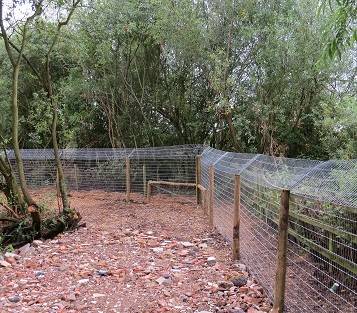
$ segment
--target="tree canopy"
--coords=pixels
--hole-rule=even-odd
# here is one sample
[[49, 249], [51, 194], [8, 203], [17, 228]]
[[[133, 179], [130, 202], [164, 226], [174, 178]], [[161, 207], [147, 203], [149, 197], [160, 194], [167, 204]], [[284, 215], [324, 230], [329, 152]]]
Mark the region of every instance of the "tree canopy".
[[[55, 100], [58, 117], [57, 135], [59, 147], [134, 147], [197, 143], [206, 143], [218, 148], [244, 152], [254, 152], [294, 157], [329, 158], [357, 158], [356, 39], [356, 9], [351, 0], [326, 3], [324, 8], [316, 0], [280, 1], [233, 0], [219, 1], [96, 0], [80, 2], [68, 25], [62, 28], [58, 40], [51, 51], [50, 74], [54, 97], [50, 97], [44, 83], [46, 55], [59, 22], [73, 1], [42, 1], [42, 11], [28, 26], [27, 44], [24, 49], [19, 80], [19, 147], [33, 148], [52, 147], [51, 130], [53, 119], [53, 106], [50, 102]], [[11, 64], [6, 56], [4, 40], [0, 40], [1, 141], [11, 149]], [[23, 36], [15, 30], [23, 21], [11, 24], [18, 16], [10, 13], [6, 26], [11, 33], [11, 42], [18, 47]], [[36, 4], [40, 1], [18, 1], [13, 5]], [[326, 50], [332, 56], [339, 54], [341, 58], [326, 58]]]

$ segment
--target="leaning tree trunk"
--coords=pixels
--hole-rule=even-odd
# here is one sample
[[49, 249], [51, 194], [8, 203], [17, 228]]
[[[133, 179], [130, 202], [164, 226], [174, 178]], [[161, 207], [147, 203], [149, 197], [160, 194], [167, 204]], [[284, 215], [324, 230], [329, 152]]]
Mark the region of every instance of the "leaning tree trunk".
[[53, 115], [51, 131], [53, 148], [58, 175], [58, 179], [60, 192], [64, 211], [66, 213], [70, 207], [64, 175], [63, 170], [62, 164], [59, 155], [59, 151], [57, 137], [58, 111], [57, 103], [53, 96], [52, 80], [51, 76], [50, 65], [50, 60], [51, 54], [53, 50], [59, 39], [62, 27], [68, 24], [76, 8], [80, 4], [81, 0], [73, 1], [72, 6], [68, 14], [67, 18], [63, 21], [58, 23], [57, 27], [57, 31], [54, 36], [46, 57], [45, 66], [45, 79], [41, 82], [45, 88], [47, 92], [47, 96], [52, 106], [53, 111]]
[[7, 199], [9, 205], [16, 210], [22, 210], [27, 206], [23, 198], [22, 193], [18, 185], [14, 174], [11, 166], [8, 161], [5, 157], [0, 156], [0, 172], [3, 176], [5, 180], [4, 186], [1, 186], [1, 189], [4, 193]]
[[14, 151], [17, 167], [19, 177], [19, 181], [22, 193], [25, 201], [29, 207], [28, 209], [31, 215], [33, 222], [33, 227], [36, 232], [40, 233], [41, 227], [41, 220], [40, 215], [38, 211], [38, 207], [35, 201], [30, 194], [28, 190], [24, 169], [23, 161], [21, 155], [19, 145], [19, 134], [18, 136], [19, 128], [18, 105], [18, 82], [20, 66], [19, 63], [13, 67], [12, 88], [12, 103], [11, 107], [12, 113], [12, 140]]
[[58, 180], [61, 197], [63, 206], [64, 211], [65, 210], [70, 208], [70, 204], [67, 192], [67, 189], [64, 176], [63, 167], [60, 159], [59, 152], [57, 137], [58, 112], [58, 108], [56, 103], [53, 99], [51, 94], [51, 100], [53, 111], [52, 130], [52, 140], [55, 159], [58, 175]]

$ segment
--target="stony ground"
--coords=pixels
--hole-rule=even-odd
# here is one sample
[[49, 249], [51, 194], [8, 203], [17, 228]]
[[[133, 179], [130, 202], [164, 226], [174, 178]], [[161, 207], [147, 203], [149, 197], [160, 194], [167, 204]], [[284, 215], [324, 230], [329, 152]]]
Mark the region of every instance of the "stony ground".
[[72, 205], [79, 209], [87, 226], [45, 242], [37, 241], [21, 248], [13, 254], [9, 253], [0, 258], [0, 312], [172, 312], [190, 312], [249, 313], [267, 312], [271, 309], [262, 289], [249, 274], [245, 265], [230, 260], [230, 248], [218, 234], [207, 227], [207, 219], [190, 198], [173, 198], [166, 196], [155, 196], [150, 203], [144, 203], [144, 198], [136, 197], [128, 204], [123, 201], [123, 196], [116, 193], [96, 192], [77, 193], [72, 194]]

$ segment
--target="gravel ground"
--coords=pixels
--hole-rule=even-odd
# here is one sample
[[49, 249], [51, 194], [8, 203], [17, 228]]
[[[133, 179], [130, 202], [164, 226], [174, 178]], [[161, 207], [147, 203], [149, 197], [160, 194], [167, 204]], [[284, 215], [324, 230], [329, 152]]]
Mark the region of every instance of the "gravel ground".
[[255, 313], [269, 312], [270, 305], [264, 294], [263, 290], [248, 273], [245, 265], [230, 260], [230, 248], [219, 234], [208, 228], [207, 218], [189, 197], [153, 196], [151, 203], [145, 203], [144, 198], [134, 194], [130, 203], [125, 203], [123, 194], [97, 191], [95, 192], [74, 192], [71, 196], [72, 205], [79, 210], [86, 225], [74, 232], [62, 234], [53, 240], [28, 244], [12, 254], [7, 254], [4, 258], [8, 265], [0, 267], [0, 312], [184, 312]]

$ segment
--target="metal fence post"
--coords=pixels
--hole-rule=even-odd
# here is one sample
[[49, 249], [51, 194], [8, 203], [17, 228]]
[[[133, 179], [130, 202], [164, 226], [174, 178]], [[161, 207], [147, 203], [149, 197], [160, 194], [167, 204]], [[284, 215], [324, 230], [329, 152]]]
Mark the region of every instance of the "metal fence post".
[[286, 284], [287, 258], [288, 229], [289, 217], [289, 208], [290, 190], [281, 190], [281, 197], [279, 215], [278, 242], [277, 263], [275, 284], [274, 293], [274, 302], [272, 312], [275, 313], [283, 313], [284, 309], [285, 286]]
[[210, 227], [213, 227], [214, 225], [213, 215], [214, 199], [214, 166], [211, 165], [209, 168], [209, 223]]
[[236, 260], [240, 258], [240, 236], [239, 238], [240, 232], [240, 212], [241, 194], [240, 196], [241, 190], [241, 186], [240, 175], [235, 175], [235, 179], [234, 198], [234, 208], [233, 229], [233, 240], [232, 247], [233, 259]]

